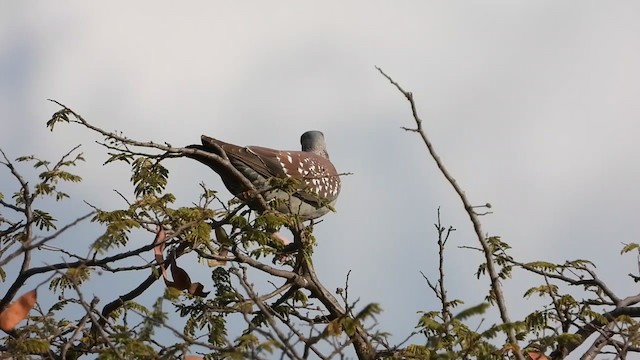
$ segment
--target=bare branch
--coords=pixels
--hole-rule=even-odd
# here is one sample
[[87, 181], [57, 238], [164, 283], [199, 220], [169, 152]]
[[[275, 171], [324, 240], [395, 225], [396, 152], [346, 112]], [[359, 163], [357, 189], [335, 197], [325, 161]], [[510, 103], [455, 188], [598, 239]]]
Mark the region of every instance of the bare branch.
[[[420, 135], [430, 154], [436, 163], [441, 172], [453, 188], [458, 195], [473, 225], [478, 240], [482, 246], [485, 257], [492, 290], [495, 296], [502, 321], [506, 324], [511, 324], [512, 322], [509, 316], [504, 296], [492, 252], [487, 241], [478, 216], [474, 211], [472, 206], [463, 190], [445, 167], [443, 162], [437, 154], [432, 144], [423, 130], [422, 125], [422, 121], [417, 112], [416, 107], [412, 93], [406, 91], [380, 68], [375, 68], [386, 78], [403, 94], [410, 103], [412, 114], [417, 126], [415, 129], [404, 128], [405, 130], [415, 132]], [[512, 327], [508, 327], [507, 334], [509, 341], [513, 347], [514, 353], [518, 360], [524, 360]]]

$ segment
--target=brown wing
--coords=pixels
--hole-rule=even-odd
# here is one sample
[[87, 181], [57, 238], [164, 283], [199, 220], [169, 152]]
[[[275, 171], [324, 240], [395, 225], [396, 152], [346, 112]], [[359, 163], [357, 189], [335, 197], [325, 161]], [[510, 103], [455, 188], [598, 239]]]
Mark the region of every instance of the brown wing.
[[204, 147], [214, 149], [218, 147], [222, 149], [232, 163], [236, 166], [241, 164], [253, 170], [264, 178], [279, 177], [286, 177], [277, 159], [277, 155], [279, 151], [272, 149], [262, 147], [254, 146], [243, 147], [223, 142], [203, 135], [201, 139]]

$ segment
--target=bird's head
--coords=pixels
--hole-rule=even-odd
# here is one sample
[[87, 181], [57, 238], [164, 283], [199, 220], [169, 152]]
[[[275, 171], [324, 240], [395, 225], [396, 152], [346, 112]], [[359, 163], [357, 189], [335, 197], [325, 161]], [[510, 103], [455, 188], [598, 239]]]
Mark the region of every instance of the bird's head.
[[302, 147], [302, 151], [311, 152], [321, 156], [325, 158], [330, 159], [327, 151], [323, 133], [316, 130], [311, 130], [313, 131], [308, 131], [302, 134], [300, 140]]

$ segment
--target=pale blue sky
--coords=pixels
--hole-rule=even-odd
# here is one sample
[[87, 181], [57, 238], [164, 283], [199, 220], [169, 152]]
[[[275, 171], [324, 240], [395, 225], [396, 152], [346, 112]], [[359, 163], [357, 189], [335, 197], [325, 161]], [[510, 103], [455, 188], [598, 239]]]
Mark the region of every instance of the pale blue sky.
[[[494, 214], [483, 218], [486, 231], [510, 243], [518, 260], [592, 258], [603, 277], [625, 296], [634, 287], [625, 274], [637, 271], [634, 256], [619, 257], [621, 244], [640, 240], [638, 216], [640, 172], [636, 139], [640, 131], [640, 27], [638, 2], [546, 1], [407, 1], [325, 2], [319, 7], [300, 2], [136, 2], [112, 1], [108, 3], [73, 1], [62, 4], [51, 2], [4, 2], [0, 7], [0, 146], [12, 157], [33, 153], [53, 159], [81, 142], [88, 161], [76, 169], [86, 180], [72, 190], [74, 198], [58, 209], [61, 219], [72, 219], [86, 211], [82, 199], [107, 209], [123, 205], [111, 188], [130, 193], [128, 169], [120, 166], [101, 167], [106, 152], [93, 142], [100, 138], [79, 127], [63, 126], [51, 134], [43, 124], [57, 108], [44, 99], [55, 98], [76, 110], [99, 128], [122, 131], [131, 138], [183, 145], [198, 142], [201, 133], [232, 142], [296, 150], [300, 133], [311, 128], [324, 131], [333, 161], [340, 171], [355, 173], [345, 180], [336, 212], [318, 226], [315, 261], [320, 277], [330, 289], [342, 286], [348, 270], [352, 270], [350, 292], [364, 303], [379, 302], [385, 311], [379, 318], [381, 327], [401, 340], [416, 325], [418, 310], [433, 310], [438, 306], [418, 271], [436, 276], [435, 213], [441, 205], [444, 221], [458, 229], [450, 243], [448, 263], [450, 297], [465, 299], [470, 306], [480, 301], [489, 283], [472, 276], [482, 257], [456, 246], [476, 246], [464, 211], [416, 136], [402, 131], [399, 126], [414, 126], [406, 100], [373, 69], [379, 65], [406, 89], [413, 91], [426, 129], [444, 161], [475, 204], [492, 203]], [[184, 206], [196, 200], [200, 180], [228, 194], [207, 167], [185, 159], [166, 162], [172, 172], [170, 187]], [[529, 278], [518, 274], [504, 285], [514, 319], [524, 315], [536, 304], [522, 299], [523, 290], [533, 284]], [[209, 269], [194, 263], [190, 270], [206, 283]], [[9, 191], [6, 174], [0, 172], [0, 192]]]

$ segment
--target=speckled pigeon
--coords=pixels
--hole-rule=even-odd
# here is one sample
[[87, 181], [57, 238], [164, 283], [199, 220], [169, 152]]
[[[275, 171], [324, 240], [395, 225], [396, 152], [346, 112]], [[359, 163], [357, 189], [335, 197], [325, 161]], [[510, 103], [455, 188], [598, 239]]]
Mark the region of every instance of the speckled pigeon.
[[[275, 189], [264, 192], [263, 196], [267, 202], [274, 199], [284, 199], [283, 204], [274, 209], [284, 213], [295, 213], [303, 220], [316, 219], [326, 214], [335, 203], [339, 194], [341, 183], [337, 171], [329, 159], [323, 133], [319, 131], [306, 131], [301, 137], [302, 151], [285, 151], [256, 146], [239, 146], [223, 142], [205, 135], [201, 137], [202, 145], [191, 145], [187, 147], [213, 153], [223, 158], [227, 157], [234, 168], [253, 184], [257, 191], [273, 188], [267, 180], [274, 177], [281, 178], [294, 178], [302, 180], [301, 190], [294, 192], [292, 197], [283, 190]], [[195, 154], [186, 155], [208, 166], [221, 176], [223, 182], [229, 191], [242, 200], [246, 200], [247, 188], [228, 170], [218, 162], [202, 155]]]

